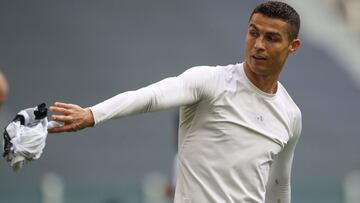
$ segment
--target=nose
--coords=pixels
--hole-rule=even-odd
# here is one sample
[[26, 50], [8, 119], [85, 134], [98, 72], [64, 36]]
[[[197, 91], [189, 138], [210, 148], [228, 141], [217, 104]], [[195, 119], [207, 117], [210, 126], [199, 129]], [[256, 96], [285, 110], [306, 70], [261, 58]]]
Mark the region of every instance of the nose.
[[256, 49], [260, 49], [261, 50], [265, 49], [265, 46], [264, 41], [262, 37], [258, 37], [258, 39], [257, 37], [254, 44], [254, 48]]

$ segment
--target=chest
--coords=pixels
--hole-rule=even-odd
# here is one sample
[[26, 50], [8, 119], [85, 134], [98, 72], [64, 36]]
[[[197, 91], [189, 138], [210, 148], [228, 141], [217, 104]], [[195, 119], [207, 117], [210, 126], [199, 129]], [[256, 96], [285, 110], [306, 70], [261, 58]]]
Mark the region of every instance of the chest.
[[267, 100], [254, 93], [243, 91], [233, 92], [225, 91], [209, 103], [208, 116], [210, 118], [209, 123], [216, 123], [216, 128], [220, 130], [226, 131], [231, 134], [240, 134], [246, 129], [260, 136], [262, 136], [283, 146], [286, 144], [292, 135], [291, 124], [291, 119], [289, 113], [287, 112], [286, 105], [280, 101], [274, 99], [270, 100]]

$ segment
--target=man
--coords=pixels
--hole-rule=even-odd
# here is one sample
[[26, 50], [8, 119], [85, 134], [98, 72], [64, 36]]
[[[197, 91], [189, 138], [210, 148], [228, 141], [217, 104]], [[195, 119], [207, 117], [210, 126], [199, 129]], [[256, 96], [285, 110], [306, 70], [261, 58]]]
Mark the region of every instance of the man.
[[288, 55], [296, 51], [300, 44], [298, 37], [300, 22], [299, 16], [293, 8], [283, 2], [269, 1], [256, 7], [250, 17], [245, 44], [245, 59], [243, 63], [233, 65], [212, 67], [204, 66], [191, 68], [177, 77], [168, 78], [144, 88], [134, 91], [125, 92], [89, 108], [82, 108], [76, 104], [56, 103], [49, 110], [60, 114], [51, 116], [53, 120], [63, 122], [62, 126], [48, 130], [52, 133], [74, 131], [93, 126], [110, 119], [119, 118], [145, 112], [157, 111], [181, 105], [180, 112], [179, 137], [179, 167], [175, 197], [175, 203], [290, 203], [290, 174], [294, 149], [301, 132], [301, 112], [278, 80]]
[[0, 106], [4, 103], [7, 97], [8, 89], [8, 84], [6, 79], [3, 73], [0, 70]]

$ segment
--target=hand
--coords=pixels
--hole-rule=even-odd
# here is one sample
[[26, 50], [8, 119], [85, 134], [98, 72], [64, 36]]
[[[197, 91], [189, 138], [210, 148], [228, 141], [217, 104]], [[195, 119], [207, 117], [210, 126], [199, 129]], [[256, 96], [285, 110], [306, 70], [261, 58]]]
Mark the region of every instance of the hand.
[[50, 133], [56, 133], [76, 131], [80, 130], [85, 128], [94, 126], [95, 123], [93, 115], [90, 109], [88, 108], [83, 108], [77, 105], [73, 104], [64, 103], [56, 102], [54, 105], [49, 107], [50, 112], [59, 113], [57, 114], [51, 115], [51, 119], [58, 122], [62, 122], [64, 124], [61, 126], [48, 129], [49, 134]]

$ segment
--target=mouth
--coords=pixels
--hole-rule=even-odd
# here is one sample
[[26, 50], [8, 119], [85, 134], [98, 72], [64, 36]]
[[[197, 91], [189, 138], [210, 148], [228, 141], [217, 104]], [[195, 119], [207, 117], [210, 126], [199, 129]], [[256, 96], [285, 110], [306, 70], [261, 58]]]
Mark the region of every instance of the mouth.
[[260, 55], [251, 55], [251, 57], [257, 61], [264, 61], [268, 59], [264, 56]]

